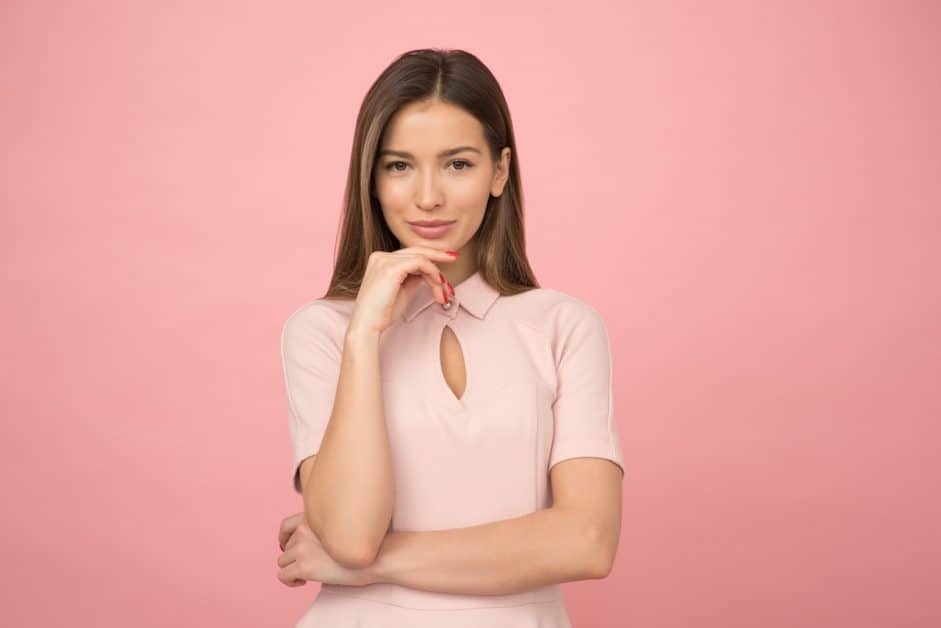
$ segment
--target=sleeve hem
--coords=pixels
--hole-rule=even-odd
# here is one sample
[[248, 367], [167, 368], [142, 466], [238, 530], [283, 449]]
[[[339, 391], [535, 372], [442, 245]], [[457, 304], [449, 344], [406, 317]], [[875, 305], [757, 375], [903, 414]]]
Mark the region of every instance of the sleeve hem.
[[594, 457], [606, 459], [615, 463], [621, 469], [623, 477], [625, 471], [623, 457], [615, 444], [609, 439], [582, 439], [558, 444], [554, 447], [548, 463], [547, 471], [551, 471], [552, 467], [565, 460], [581, 457]]
[[300, 478], [300, 466], [305, 459], [318, 453], [320, 449], [307, 448], [302, 450], [298, 450], [295, 454], [292, 466], [292, 482], [295, 493], [302, 495], [303, 493]]

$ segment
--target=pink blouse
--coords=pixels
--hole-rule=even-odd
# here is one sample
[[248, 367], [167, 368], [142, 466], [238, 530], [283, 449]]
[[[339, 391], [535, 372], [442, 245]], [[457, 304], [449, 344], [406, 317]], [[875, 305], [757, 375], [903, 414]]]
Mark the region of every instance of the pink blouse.
[[[390, 529], [412, 531], [459, 528], [521, 516], [552, 505], [548, 471], [558, 462], [577, 457], [606, 458], [624, 469], [613, 411], [611, 350], [604, 322], [597, 311], [579, 299], [553, 289], [539, 288], [503, 297], [477, 273], [456, 285], [450, 309], [435, 301], [431, 288], [423, 282], [401, 318], [382, 333], [379, 343], [383, 405], [394, 469], [396, 500]], [[385, 583], [356, 587], [325, 584], [295, 628], [327, 626], [334, 628], [440, 627], [465, 628], [570, 628], [559, 583], [510, 595], [460, 595], [426, 591]], [[298, 308], [283, 325], [281, 347], [293, 450], [292, 479], [294, 490], [300, 494], [299, 463], [318, 451], [332, 410], [345, 335], [354, 301], [317, 299]], [[465, 391], [459, 399], [451, 390], [441, 369], [440, 341], [444, 326], [450, 326], [462, 346], [466, 377]]]

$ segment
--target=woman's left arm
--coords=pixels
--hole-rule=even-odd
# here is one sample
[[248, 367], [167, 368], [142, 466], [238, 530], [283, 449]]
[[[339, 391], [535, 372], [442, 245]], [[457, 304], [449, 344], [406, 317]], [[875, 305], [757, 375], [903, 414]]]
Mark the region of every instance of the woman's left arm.
[[387, 533], [374, 564], [366, 568], [369, 583], [386, 582], [423, 590], [457, 594], [499, 595], [516, 593], [554, 583], [607, 577], [616, 552], [620, 530], [622, 472], [618, 466], [601, 458], [574, 458], [555, 465], [551, 471], [554, 502], [552, 507], [514, 518], [462, 528], [426, 531], [399, 531]]

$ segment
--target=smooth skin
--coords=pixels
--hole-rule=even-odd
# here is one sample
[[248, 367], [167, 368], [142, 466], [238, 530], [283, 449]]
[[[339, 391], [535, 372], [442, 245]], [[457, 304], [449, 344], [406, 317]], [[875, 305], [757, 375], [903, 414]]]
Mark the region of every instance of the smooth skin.
[[390, 524], [394, 501], [393, 478], [380, 383], [379, 339], [383, 331], [399, 317], [422, 281], [430, 283], [440, 301], [444, 300], [444, 287], [440, 280], [439, 264], [453, 263], [454, 256], [429, 247], [413, 246], [391, 252], [375, 251], [370, 255], [345, 337], [334, 407], [318, 454], [303, 461], [300, 471], [304, 506], [309, 527], [314, 531], [328, 553], [340, 563], [350, 567], [362, 566], [373, 562]]
[[[373, 183], [386, 222], [403, 247], [398, 252], [372, 252], [346, 335], [334, 409], [318, 454], [305, 459], [300, 468], [305, 510], [283, 519], [279, 529], [278, 579], [288, 586], [301, 586], [308, 581], [359, 586], [377, 582], [389, 582], [431, 591], [473, 594], [503, 594], [571, 580], [605, 577], [611, 569], [618, 544], [621, 516], [621, 471], [612, 461], [596, 458], [574, 458], [555, 465], [550, 473], [554, 506], [524, 516], [465, 528], [419, 532], [388, 532], [395, 498], [388, 442], [380, 399], [378, 344], [380, 334], [399, 316], [421, 281], [429, 282], [440, 302], [447, 290], [476, 272], [474, 235], [483, 220], [489, 197], [502, 195], [509, 174], [510, 148], [505, 146], [497, 160], [492, 160], [480, 122], [461, 108], [435, 100], [405, 105], [390, 121], [381, 145]], [[443, 375], [457, 397], [465, 386], [463, 355], [456, 337], [446, 326], [440, 347]], [[426, 239], [413, 232], [406, 221], [436, 218], [457, 221], [442, 239]], [[444, 273], [448, 285], [442, 286], [437, 273]], [[457, 147], [472, 147], [455, 153], [443, 153]], [[459, 251], [456, 260], [445, 250]]]

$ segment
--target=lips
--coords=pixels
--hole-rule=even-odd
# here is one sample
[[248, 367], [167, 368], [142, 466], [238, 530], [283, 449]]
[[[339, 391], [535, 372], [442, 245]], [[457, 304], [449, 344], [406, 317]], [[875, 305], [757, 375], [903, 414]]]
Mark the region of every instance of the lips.
[[426, 221], [412, 222], [408, 223], [413, 232], [425, 239], [436, 239], [445, 235], [456, 221], [444, 221], [437, 220], [433, 221]]
[[434, 227], [453, 223], [456, 221], [438, 220], [430, 220], [426, 221], [415, 221], [409, 223], [417, 226], [428, 227]]

